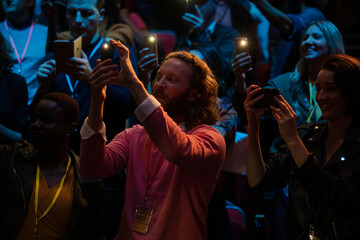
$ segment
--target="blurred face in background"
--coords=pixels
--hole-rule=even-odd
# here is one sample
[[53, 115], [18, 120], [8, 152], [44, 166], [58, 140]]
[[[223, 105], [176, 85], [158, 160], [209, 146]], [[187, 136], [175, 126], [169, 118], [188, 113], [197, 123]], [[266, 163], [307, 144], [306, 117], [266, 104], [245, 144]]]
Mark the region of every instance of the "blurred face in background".
[[305, 60], [309, 62], [310, 61], [317, 61], [321, 62], [324, 58], [328, 56], [329, 52], [326, 40], [323, 34], [320, 30], [316, 25], [311, 25], [306, 31], [303, 37], [301, 44], [301, 48], [302, 54]]
[[29, 12], [29, 8], [34, 5], [34, 1], [32, 0], [2, 0], [2, 4], [4, 12], [5, 12], [6, 16], [13, 20], [15, 20], [20, 17], [21, 18], [28, 17], [30, 16]]
[[104, 10], [98, 11], [95, 0], [68, 0], [68, 3], [66, 11], [66, 17], [67, 23], [73, 37], [76, 38], [83, 35], [83, 46], [86, 46], [90, 44], [95, 41], [98, 35], [98, 30], [99, 22], [102, 21]]

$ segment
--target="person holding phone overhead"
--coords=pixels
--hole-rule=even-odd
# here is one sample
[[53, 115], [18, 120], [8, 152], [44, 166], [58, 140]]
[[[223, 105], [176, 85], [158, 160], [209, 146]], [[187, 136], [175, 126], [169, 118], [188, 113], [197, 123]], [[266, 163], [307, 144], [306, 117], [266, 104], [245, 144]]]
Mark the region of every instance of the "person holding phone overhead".
[[[103, 1], [99, 0], [93, 0], [89, 1], [83, 0], [69, 0], [66, 9], [66, 19], [73, 38], [82, 37], [82, 53], [81, 57], [73, 57], [59, 62], [55, 62], [53, 53], [48, 53], [45, 61], [38, 70], [38, 79], [41, 84], [38, 90], [36, 100], [33, 105], [34, 106], [44, 93], [51, 92], [62, 92], [71, 95], [74, 99], [78, 101], [80, 108], [80, 118], [76, 129], [79, 130], [85, 118], [88, 114], [90, 101], [89, 75], [96, 64], [96, 60], [101, 58], [102, 48], [104, 40], [99, 34], [99, 24], [103, 19], [104, 14]], [[133, 112], [135, 108], [135, 104], [128, 89], [117, 85], [113, 85], [108, 87], [108, 97], [105, 103], [105, 112], [109, 111], [105, 120], [108, 127], [108, 139], [112, 139], [117, 133], [125, 128], [125, 121]], [[75, 153], [79, 153], [80, 141], [79, 131], [76, 131], [70, 139], [70, 145]], [[119, 63], [120, 59], [116, 50], [113, 59], [114, 63]], [[130, 55], [131, 61], [135, 62], [135, 56], [131, 50]], [[121, 109], [121, 111], [114, 111], [114, 109]], [[136, 65], [134, 70], [137, 72]]]
[[[152, 84], [152, 96], [148, 93], [144, 85], [137, 77], [130, 62], [128, 49], [122, 43], [113, 41], [114, 46], [118, 49], [121, 59], [121, 72], [111, 71], [113, 65], [109, 65], [110, 61], [99, 61], [90, 76], [92, 93], [90, 113], [81, 130], [81, 172], [89, 177], [101, 178], [108, 177], [127, 168], [125, 202], [118, 233], [115, 239], [206, 239], [206, 219], [208, 211], [208, 204], [214, 190], [225, 155], [225, 142], [221, 134], [212, 126], [220, 117], [216, 100], [217, 90], [217, 83], [207, 64], [194, 55], [184, 51], [170, 53], [160, 67]], [[135, 113], [141, 123], [118, 134], [109, 144], [105, 145], [105, 124], [101, 121], [104, 115], [102, 111], [108, 84], [119, 84], [128, 86], [138, 106]]]
[[247, 173], [249, 185], [253, 188], [268, 190], [284, 186], [289, 182], [289, 203], [288, 212], [284, 223], [286, 227], [289, 239], [360, 239], [360, 233], [360, 202], [360, 128], [359, 124], [360, 116], [358, 109], [360, 102], [360, 60], [347, 55], [337, 54], [326, 57], [324, 61], [315, 83], [316, 89], [316, 100], [326, 122], [318, 123], [306, 123], [297, 129], [296, 114], [287, 101], [281, 96], [274, 99], [279, 104], [278, 108], [271, 106], [271, 110], [278, 124], [281, 135], [285, 143], [276, 154], [272, 155], [266, 159], [263, 159], [259, 139], [259, 123], [265, 109], [257, 109], [253, 106], [264, 96], [254, 97], [260, 89], [257, 85], [251, 85], [247, 90], [248, 94], [244, 104], [248, 122], [248, 136]]
[[219, 96], [230, 103], [230, 93], [234, 82], [229, 82], [229, 76], [231, 72], [231, 68], [230, 63], [235, 49], [234, 40], [232, 39], [239, 37], [239, 33], [234, 28], [220, 25], [215, 18], [215, 15], [217, 6], [215, 0], [195, 0], [194, 12], [188, 12], [183, 15], [182, 19], [190, 28], [187, 34], [180, 36], [177, 46], [178, 49], [186, 50], [196, 55], [207, 63], [214, 73], [219, 83]]
[[[296, 122], [298, 126], [308, 122], [315, 122], [321, 119], [321, 112], [315, 98], [316, 90], [314, 83], [321, 68], [322, 61], [329, 55], [339, 53], [344, 53], [344, 46], [341, 34], [337, 27], [329, 21], [321, 21], [313, 21], [305, 28], [299, 48], [301, 56], [294, 71], [283, 74], [267, 82], [263, 88], [276, 88], [280, 90], [280, 93], [289, 104], [296, 114], [297, 121]], [[282, 220], [286, 213], [288, 198], [288, 191], [286, 186], [285, 188], [266, 193], [265, 207], [270, 220], [270, 235], [277, 239], [287, 239], [285, 230], [283, 228]], [[246, 66], [251, 60], [251, 56], [244, 53], [235, 56], [232, 62], [232, 67], [236, 77], [235, 91], [232, 97], [232, 102], [239, 115], [243, 129], [247, 129], [248, 124], [244, 107], [244, 102], [246, 98], [246, 72], [251, 71]], [[276, 152], [282, 143], [277, 124], [270, 111], [266, 111], [260, 125], [260, 138], [262, 153], [265, 156]], [[252, 207], [255, 211], [259, 206]]]
[[[302, 39], [300, 47], [301, 57], [297, 64], [296, 69], [292, 72], [285, 73], [269, 81], [263, 88], [276, 88], [280, 89], [280, 93], [286, 100], [294, 110], [297, 115], [297, 121], [298, 125], [308, 122], [314, 122], [320, 119], [321, 113], [316, 102], [315, 97], [316, 90], [314, 84], [320, 69], [322, 61], [329, 55], [334, 54], [343, 54], [345, 51], [341, 33], [335, 25], [329, 21], [320, 20], [310, 23], [305, 30]], [[246, 86], [245, 82], [246, 78], [245, 73], [252, 70], [252, 68], [248, 68], [247, 64], [251, 63], [251, 56], [245, 53], [239, 53], [232, 59], [232, 68], [236, 78], [236, 86], [233, 98], [233, 104], [236, 106], [239, 116], [245, 116], [243, 105], [244, 100], [246, 96]]]

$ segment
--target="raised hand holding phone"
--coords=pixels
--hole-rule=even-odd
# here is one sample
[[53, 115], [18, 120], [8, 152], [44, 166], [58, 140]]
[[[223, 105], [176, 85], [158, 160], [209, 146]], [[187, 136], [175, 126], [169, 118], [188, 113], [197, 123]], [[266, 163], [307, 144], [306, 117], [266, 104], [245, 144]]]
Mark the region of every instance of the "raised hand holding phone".
[[245, 37], [239, 37], [241, 38], [236, 38], [234, 39], [235, 45], [235, 53], [237, 54], [245, 52], [248, 54], [249, 54], [249, 46], [248, 39]]
[[158, 50], [157, 39], [157, 35], [155, 34], [149, 34], [145, 36], [144, 37], [144, 48], [148, 48], [150, 54], [155, 54], [156, 60], [156, 64], [158, 64]]
[[72, 40], [54, 40], [53, 45], [55, 60], [57, 62], [63, 61], [69, 59], [73, 57], [81, 58], [82, 44], [82, 38], [81, 36], [76, 39]]
[[232, 62], [232, 65], [233, 71], [237, 71], [241, 70], [244, 74], [245, 73], [251, 70], [252, 70], [251, 65], [251, 57], [249, 54], [249, 43], [247, 38], [245, 37], [241, 37], [239, 38], [235, 38], [234, 41], [235, 47], [234, 58]]
[[279, 97], [280, 93], [280, 91], [279, 89], [271, 88], [262, 88], [258, 93], [254, 95], [254, 99], [255, 98], [261, 95], [264, 95], [264, 97], [259, 101], [252, 106], [255, 108], [259, 108], [268, 109], [271, 107], [269, 106], [279, 107], [277, 103], [274, 98], [275, 97]]
[[101, 61], [104, 61], [108, 59], [111, 59], [113, 63], [114, 50], [114, 46], [111, 43], [106, 41], [102, 44], [101, 55]]

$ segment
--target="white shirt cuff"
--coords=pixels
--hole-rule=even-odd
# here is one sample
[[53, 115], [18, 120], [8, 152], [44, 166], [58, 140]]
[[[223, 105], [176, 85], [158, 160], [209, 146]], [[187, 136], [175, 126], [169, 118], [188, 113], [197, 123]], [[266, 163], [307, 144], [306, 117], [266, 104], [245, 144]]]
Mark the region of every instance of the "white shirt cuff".
[[142, 122], [156, 109], [160, 106], [160, 104], [153, 95], [151, 95], [143, 101], [135, 110], [135, 115], [140, 122]]
[[[84, 122], [82, 126], [80, 131], [81, 139], [87, 139], [91, 137], [93, 135], [97, 133], [89, 126], [87, 122], [88, 118], [89, 117], [87, 117]], [[104, 140], [105, 141], [107, 141], [106, 136], [106, 127], [103, 121], [102, 123], [102, 127], [98, 132]]]

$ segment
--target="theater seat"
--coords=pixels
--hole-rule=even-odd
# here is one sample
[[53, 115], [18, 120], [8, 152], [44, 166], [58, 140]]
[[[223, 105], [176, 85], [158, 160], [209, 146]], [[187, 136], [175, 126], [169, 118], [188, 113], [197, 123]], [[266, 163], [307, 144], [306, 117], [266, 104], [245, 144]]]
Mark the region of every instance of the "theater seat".
[[174, 49], [177, 41], [177, 36], [174, 31], [168, 30], [153, 30], [155, 31], [150, 31], [151, 33], [155, 33], [157, 36], [158, 41], [162, 44], [164, 52], [164, 56], [168, 55], [170, 53], [175, 50]]
[[231, 233], [231, 239], [234, 240], [238, 240], [245, 239], [246, 235], [246, 227], [245, 214], [243, 210], [239, 207], [229, 201], [226, 201], [226, 207], [228, 214], [230, 223]]

